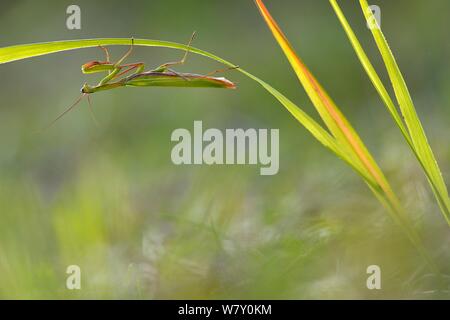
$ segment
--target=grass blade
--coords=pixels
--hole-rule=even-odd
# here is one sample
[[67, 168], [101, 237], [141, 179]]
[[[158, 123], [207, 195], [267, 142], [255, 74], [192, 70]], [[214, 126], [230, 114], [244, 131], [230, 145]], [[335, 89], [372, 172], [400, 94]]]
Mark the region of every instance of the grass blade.
[[352, 29], [339, 6], [336, 0], [329, 0], [349, 39], [361, 63], [375, 88], [400, 130], [407, 141], [412, 147], [412, 143], [409, 134], [395, 105], [378, 75], [361, 45]]
[[[0, 64], [2, 64], [25, 59], [54, 53], [78, 49], [102, 46], [117, 45], [130, 45], [130, 39], [124, 38], [101, 38], [97, 39], [88, 39], [72, 40], [27, 44], [0, 48]], [[306, 113], [277, 90], [262, 80], [239, 67], [237, 70], [258, 83], [278, 100], [310, 133], [326, 147], [339, 155], [339, 149], [334, 138], [323, 127], [310, 117]], [[186, 50], [188, 46], [177, 43], [164, 41], [143, 39], [134, 39], [134, 46], [145, 46], [170, 48], [182, 50]], [[189, 48], [190, 52], [204, 56], [234, 68], [234, 64], [210, 53], [190, 46]], [[344, 154], [340, 156], [345, 158]]]
[[[405, 121], [414, 150], [425, 172], [437, 200], [442, 213], [450, 227], [450, 200], [448, 195], [448, 191], [441, 172], [431, 148], [420, 120], [417, 113], [405, 81], [393, 54], [379, 25], [370, 29], [383, 59], [401, 111]], [[365, 16], [368, 21], [376, 22], [366, 0], [360, 0], [360, 5]]]
[[291, 45], [261, 0], [255, 0], [256, 3], [262, 15], [277, 41], [284, 52], [305, 90], [325, 123], [335, 137], [352, 157], [356, 161], [362, 164], [365, 169], [373, 178], [384, 191], [388, 195], [394, 197], [384, 176], [358, 135], [345, 117], [296, 53]]
[[276, 40], [286, 56], [302, 85], [319, 114], [339, 144], [342, 148], [342, 152], [348, 154], [353, 167], [362, 167], [366, 176], [370, 176], [371, 180], [375, 182], [375, 187], [369, 184], [370, 189], [372, 190], [377, 198], [387, 209], [393, 219], [403, 230], [408, 237], [431, 267], [435, 269], [434, 264], [425, 249], [422, 242], [410, 220], [408, 218], [398, 199], [381, 170], [359, 136], [339, 109], [297, 54], [282, 31], [265, 6], [262, 0], [254, 0], [261, 14]]
[[[0, 48], [0, 64], [7, 63], [30, 58], [44, 55], [78, 49], [102, 46], [119, 45], [130, 45], [130, 39], [126, 38], [100, 38], [96, 39], [89, 39], [69, 40], [19, 45]], [[241, 68], [235, 70], [237, 70], [258, 83], [278, 100], [316, 139], [342, 159], [349, 164], [353, 166], [348, 156], [341, 151], [334, 137], [325, 129], [295, 104], [277, 90], [262, 80]], [[188, 46], [178, 43], [165, 41], [144, 39], [134, 39], [134, 45], [139, 46], [161, 47], [170, 48], [181, 50], [186, 50]], [[235, 65], [211, 53], [189, 46], [190, 52], [204, 56], [231, 67]], [[361, 167], [355, 166], [354, 169], [372, 185], [376, 184], [365, 173]]]
[[[241, 68], [237, 70], [258, 83], [281, 103], [294, 117], [300, 123], [320, 142], [343, 160], [361, 176], [382, 203], [392, 212], [399, 212], [400, 205], [392, 192], [393, 198], [386, 198], [385, 191], [381, 189], [377, 179], [373, 176], [361, 162], [355, 160], [354, 154], [348, 152], [347, 148], [319, 124], [310, 117], [300, 108], [277, 90], [262, 80]], [[101, 38], [99, 39], [87, 39], [60, 41], [12, 46], [8, 47], [0, 48], [0, 64], [6, 63], [53, 53], [77, 49], [101, 46], [118, 45], [130, 45], [130, 39], [126, 38]], [[134, 39], [134, 45], [140, 46], [161, 47], [185, 50], [188, 48], [186, 45], [177, 43], [164, 41], [143, 39]], [[190, 52], [204, 56], [231, 67], [235, 65], [211, 53], [196, 48], [190, 47]], [[413, 228], [405, 227], [405, 232], [417, 247], [420, 247], [420, 240]], [[394, 213], [393, 218], [401, 225], [406, 226], [406, 217]], [[337, 114], [334, 116], [340, 116], [340, 112], [336, 110]], [[316, 82], [314, 82], [315, 87], [320, 85]], [[325, 94], [322, 89], [321, 94]]]

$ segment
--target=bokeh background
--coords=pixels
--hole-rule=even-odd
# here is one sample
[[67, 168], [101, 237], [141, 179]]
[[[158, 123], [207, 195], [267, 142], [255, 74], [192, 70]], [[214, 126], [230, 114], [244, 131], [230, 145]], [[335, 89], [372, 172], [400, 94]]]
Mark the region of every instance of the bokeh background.
[[[99, 126], [92, 121], [85, 102], [45, 132], [38, 132], [77, 98], [83, 82], [96, 83], [99, 77], [80, 74], [80, 64], [103, 58], [101, 50], [94, 48], [66, 52], [0, 65], [0, 298], [86, 298], [90, 299], [233, 298], [314, 299], [325, 298], [449, 298], [449, 279], [430, 274], [418, 254], [357, 175], [310, 136], [271, 95], [236, 71], [225, 75], [239, 84], [237, 91], [210, 89], [129, 88], [94, 94], [92, 99]], [[313, 107], [251, 1], [162, 0], [158, 1], [79, 1], [82, 12], [82, 30], [66, 30], [66, 9], [73, 1], [3, 1], [0, 13], [0, 46], [57, 40], [104, 37], [130, 37], [167, 40], [186, 43], [194, 29], [198, 32], [194, 46], [214, 53], [261, 77], [317, 118]], [[428, 250], [445, 273], [450, 275], [449, 230], [435, 203], [423, 174], [365, 74], [327, 0], [265, 1], [299, 53], [362, 136], [393, 185], [424, 238]], [[403, 71], [446, 180], [450, 182], [450, 109], [450, 43], [448, 39], [450, 2], [445, 0], [371, 1], [382, 9], [382, 27]], [[280, 128], [280, 172], [274, 176], [259, 176], [259, 166], [174, 166], [170, 159], [172, 131], [177, 128], [192, 128], [194, 120], [201, 120], [206, 128]], [[357, 1], [343, 0], [342, 7], [387, 85], [383, 66]], [[182, 53], [177, 50], [137, 47], [129, 61], [144, 61], [150, 67], [179, 58]], [[179, 71], [206, 73], [222, 67], [216, 62], [192, 54]], [[66, 290], [66, 266], [74, 264], [82, 268], [82, 290]], [[378, 264], [382, 271], [382, 290], [366, 289], [366, 266]], [[111, 47], [113, 59], [122, 55], [126, 47]]]

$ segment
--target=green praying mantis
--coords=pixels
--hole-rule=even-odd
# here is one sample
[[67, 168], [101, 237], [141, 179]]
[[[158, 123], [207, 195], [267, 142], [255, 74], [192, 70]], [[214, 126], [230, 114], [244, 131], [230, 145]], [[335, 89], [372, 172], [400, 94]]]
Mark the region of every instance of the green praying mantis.
[[121, 87], [187, 87], [235, 89], [237, 85], [223, 77], [213, 77], [214, 74], [237, 68], [240, 68], [237, 66], [215, 71], [206, 75], [202, 75], [190, 73], [182, 73], [172, 70], [171, 67], [184, 64], [190, 50], [191, 44], [195, 36], [195, 31], [190, 39], [186, 50], [182, 59], [178, 61], [165, 63], [149, 71], [144, 71], [145, 65], [143, 62], [122, 64], [132, 53], [134, 45], [134, 38], [131, 39], [131, 45], [129, 49], [117, 62], [113, 63], [110, 60], [110, 55], [108, 49], [102, 46], [98, 46], [104, 51], [106, 57], [106, 61], [91, 61], [82, 65], [81, 69], [84, 74], [91, 74], [95, 73], [106, 72], [107, 74], [97, 85], [91, 86], [86, 83], [81, 87], [81, 96], [67, 109], [49, 124], [49, 127], [70, 111], [85, 97], [87, 97], [90, 109], [94, 119], [97, 123], [93, 114], [89, 95], [101, 91], [110, 90]]

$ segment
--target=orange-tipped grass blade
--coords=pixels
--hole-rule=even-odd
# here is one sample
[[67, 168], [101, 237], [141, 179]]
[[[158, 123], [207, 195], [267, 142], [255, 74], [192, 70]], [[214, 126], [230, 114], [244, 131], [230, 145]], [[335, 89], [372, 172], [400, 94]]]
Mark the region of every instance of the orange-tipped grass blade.
[[424, 248], [423, 244], [414, 227], [406, 215], [398, 199], [381, 170], [364, 144], [359, 136], [339, 109], [297, 54], [280, 28], [269, 12], [262, 0], [254, 0], [262, 16], [287, 58], [305, 90], [319, 114], [337, 141], [339, 145], [355, 164], [353, 168], [362, 166], [365, 173], [373, 179], [376, 183], [375, 187], [369, 183], [369, 180], [365, 179], [371, 189], [379, 200], [387, 209], [394, 221], [399, 224], [407, 236], [428, 263], [432, 269], [435, 269], [434, 263]]
[[354, 159], [361, 162], [369, 173], [377, 182], [386, 194], [393, 194], [386, 180], [365, 146], [348, 121], [296, 53], [286, 37], [261, 0], [255, 0], [256, 3], [263, 17], [286, 56], [304, 88], [325, 123], [337, 140], [341, 142], [347, 151], [351, 153]]

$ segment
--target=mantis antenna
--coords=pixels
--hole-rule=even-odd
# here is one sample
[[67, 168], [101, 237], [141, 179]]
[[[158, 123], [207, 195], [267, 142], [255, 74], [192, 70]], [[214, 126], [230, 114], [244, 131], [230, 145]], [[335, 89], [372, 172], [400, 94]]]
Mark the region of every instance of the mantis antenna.
[[45, 127], [41, 130], [44, 131], [51, 127], [52, 126], [60, 119], [70, 111], [76, 107], [80, 102], [87, 94], [84, 93], [68, 108], [57, 117], [50, 123]]

